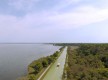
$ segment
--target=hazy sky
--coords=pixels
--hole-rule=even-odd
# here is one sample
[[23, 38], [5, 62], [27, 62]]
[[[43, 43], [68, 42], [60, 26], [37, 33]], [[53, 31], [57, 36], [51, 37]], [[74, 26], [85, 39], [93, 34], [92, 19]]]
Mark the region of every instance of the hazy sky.
[[108, 42], [108, 0], [0, 0], [0, 43], [5, 42]]

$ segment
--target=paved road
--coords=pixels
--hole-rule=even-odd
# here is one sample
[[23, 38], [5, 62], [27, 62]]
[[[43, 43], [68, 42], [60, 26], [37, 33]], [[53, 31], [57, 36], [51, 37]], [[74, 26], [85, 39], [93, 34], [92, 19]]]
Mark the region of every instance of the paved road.
[[37, 80], [41, 80], [41, 79], [43, 76], [47, 71], [50, 67], [51, 66], [50, 64], [47, 68], [41, 75]]
[[[62, 80], [62, 76], [65, 62], [67, 51], [67, 47], [66, 47], [60, 56], [56, 61], [51, 67], [48, 72], [45, 76], [43, 80]], [[60, 64], [60, 66], [58, 68], [57, 65], [59, 62]]]

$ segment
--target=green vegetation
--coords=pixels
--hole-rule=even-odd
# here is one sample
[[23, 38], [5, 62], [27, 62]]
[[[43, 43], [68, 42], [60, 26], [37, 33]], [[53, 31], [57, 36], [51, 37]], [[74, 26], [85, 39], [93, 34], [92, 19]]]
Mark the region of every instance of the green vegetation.
[[[80, 44], [79, 48], [78, 48], [74, 50], [73, 50], [71, 46], [69, 47], [68, 48], [68, 67], [66, 67], [67, 75], [67, 80], [108, 80], [108, 44]], [[66, 75], [62, 76], [65, 77], [65, 76]]]
[[49, 43], [51, 44], [59, 46], [78, 46], [83, 43]]
[[64, 48], [63, 46], [62, 48], [58, 49], [61, 51], [57, 51], [53, 54], [49, 56], [41, 58], [32, 62], [32, 63], [28, 65], [28, 75], [25, 77], [18, 79], [21, 80], [34, 80], [38, 79], [38, 78], [50, 64], [54, 62], [58, 57]]

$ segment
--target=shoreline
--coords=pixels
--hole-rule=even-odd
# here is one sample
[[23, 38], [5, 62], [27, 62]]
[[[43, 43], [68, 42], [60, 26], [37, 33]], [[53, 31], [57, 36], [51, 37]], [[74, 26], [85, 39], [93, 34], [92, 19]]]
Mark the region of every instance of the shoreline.
[[[44, 72], [48, 66], [52, 64], [54, 60], [55, 61], [58, 57], [56, 56], [60, 55], [61, 51], [65, 48], [63, 47], [62, 47], [58, 50], [60, 51], [57, 51], [53, 54], [49, 56], [43, 57], [33, 61], [28, 65], [28, 70], [26, 76], [23, 76], [16, 79], [17, 80], [30, 80], [28, 79], [32, 78], [32, 80], [38, 79], [42, 72]], [[36, 67], [36, 64], [38, 67], [37, 63], [41, 62], [41, 61], [46, 59], [46, 61], [48, 57], [49, 59], [49, 57], [53, 57], [50, 59], [53, 59], [54, 58], [54, 59], [50, 64], [45, 67], [41, 66], [43, 67], [38, 71], [40, 72], [36, 72], [36, 70], [34, 69], [37, 69], [33, 67]], [[55, 56], [55, 59], [54, 57]], [[47, 72], [47, 71], [46, 70], [46, 72]]]

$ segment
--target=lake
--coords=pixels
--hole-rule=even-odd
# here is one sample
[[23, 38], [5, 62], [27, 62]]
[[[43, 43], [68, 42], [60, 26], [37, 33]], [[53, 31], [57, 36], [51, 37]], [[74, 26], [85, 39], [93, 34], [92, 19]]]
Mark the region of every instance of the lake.
[[47, 56], [52, 54], [56, 51], [59, 50], [60, 46], [55, 46], [47, 44], [0, 44], [0, 80], [16, 80], [16, 78], [23, 76], [25, 76], [27, 73], [27, 67], [32, 61], [37, 59], [41, 57]]

